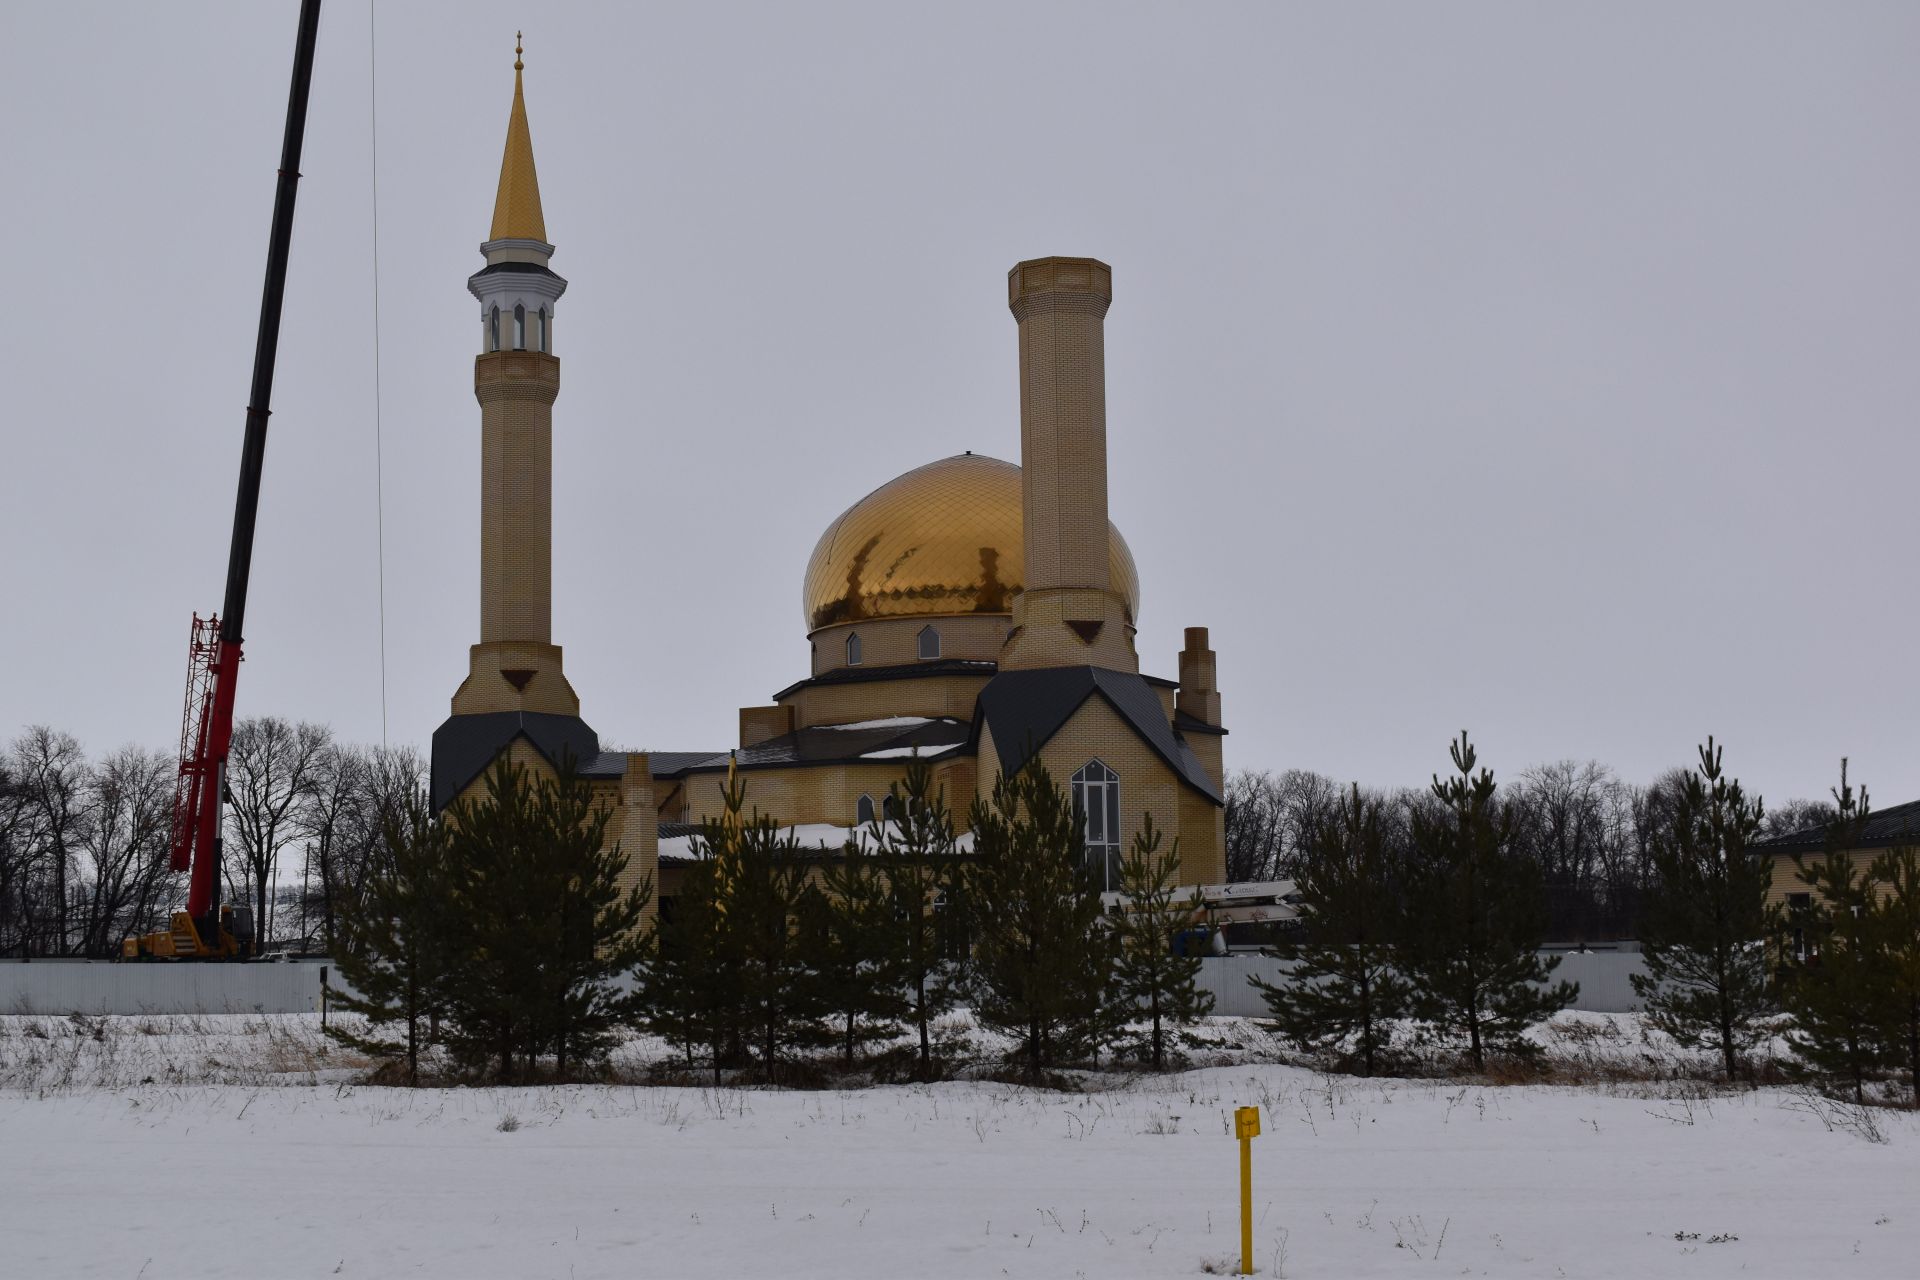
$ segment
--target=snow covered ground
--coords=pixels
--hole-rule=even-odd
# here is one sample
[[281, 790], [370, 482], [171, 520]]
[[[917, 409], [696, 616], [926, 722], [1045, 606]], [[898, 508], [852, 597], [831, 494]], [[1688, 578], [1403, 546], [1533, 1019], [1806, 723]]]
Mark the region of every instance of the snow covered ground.
[[[839, 1277], [1174, 1277], [1231, 1271], [1237, 1260], [1237, 1146], [1227, 1133], [1234, 1105], [1260, 1105], [1266, 1134], [1254, 1142], [1257, 1266], [1267, 1276], [1907, 1277], [1920, 1257], [1920, 1126], [1912, 1114], [1819, 1106], [1784, 1088], [1720, 1094], [1683, 1082], [1508, 1087], [1445, 1081], [1366, 1081], [1238, 1060], [1168, 1076], [1112, 1076], [1075, 1095], [983, 1082], [806, 1092], [638, 1086], [400, 1090], [352, 1085], [356, 1065], [318, 1040], [316, 1018], [90, 1019], [0, 1018], [0, 1275], [78, 1276]], [[1645, 1052], [1628, 1019], [1576, 1015], [1555, 1028], [1556, 1044], [1595, 1065]]]

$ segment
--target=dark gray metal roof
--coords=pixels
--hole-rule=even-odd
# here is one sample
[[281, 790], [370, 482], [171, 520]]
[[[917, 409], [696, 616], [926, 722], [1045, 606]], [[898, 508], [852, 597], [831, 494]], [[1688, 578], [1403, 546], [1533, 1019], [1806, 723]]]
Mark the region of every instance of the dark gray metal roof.
[[650, 770], [654, 777], [667, 778], [679, 776], [691, 767], [719, 758], [724, 762], [726, 752], [657, 751], [648, 753]]
[[1147, 677], [1089, 666], [1001, 672], [981, 691], [977, 723], [990, 726], [1002, 774], [1016, 774], [1059, 730], [1090, 697], [1100, 696], [1185, 782], [1217, 804], [1224, 799], [1182, 736], [1175, 732], [1162, 703]]
[[579, 769], [580, 776], [600, 780], [624, 778], [626, 771], [626, 753], [617, 751], [602, 751], [590, 762]]
[[[1849, 848], [1887, 848], [1911, 844], [1920, 845], [1920, 799], [1885, 809], [1871, 811], [1864, 824], [1860, 836], [1849, 844]], [[1771, 853], [1794, 854], [1824, 849], [1827, 838], [1827, 828], [1823, 825], [1816, 825], [1754, 844], [1754, 849]]]
[[1229, 731], [1223, 727], [1208, 724], [1183, 711], [1176, 710], [1173, 725], [1177, 733], [1198, 733], [1225, 737]]
[[436, 810], [443, 809], [487, 768], [500, 752], [518, 738], [525, 737], [550, 764], [558, 769], [569, 757], [586, 776], [605, 776], [588, 773], [588, 768], [597, 765], [601, 755], [597, 734], [579, 717], [525, 711], [452, 716], [438, 727], [432, 737], [430, 778], [431, 799]]
[[490, 264], [477, 272], [469, 279], [476, 280], [500, 274], [531, 274], [558, 279], [558, 275], [548, 267], [534, 263], [515, 261]]

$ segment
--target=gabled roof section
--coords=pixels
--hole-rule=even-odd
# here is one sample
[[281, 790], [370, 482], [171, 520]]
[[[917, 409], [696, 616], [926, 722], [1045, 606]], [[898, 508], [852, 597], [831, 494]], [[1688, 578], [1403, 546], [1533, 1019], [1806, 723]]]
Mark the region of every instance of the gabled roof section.
[[597, 734], [577, 716], [527, 712], [499, 712], [449, 717], [433, 734], [431, 753], [431, 800], [436, 811], [444, 809], [514, 741], [524, 736], [547, 762], [557, 769], [569, 755], [585, 777], [624, 777], [624, 757], [620, 758], [617, 772], [607, 772], [615, 763], [601, 755]]
[[[1920, 846], [1920, 799], [1889, 808], [1870, 811], [1859, 838], [1848, 847], [1859, 849], [1897, 847], [1910, 844]], [[1790, 854], [1816, 852], [1824, 850], [1828, 829], [1823, 825], [1815, 825], [1754, 844], [1752, 849], [1769, 853]]]
[[989, 724], [1002, 774], [1015, 774], [1063, 727], [1089, 698], [1099, 696], [1189, 785], [1218, 805], [1224, 800], [1186, 741], [1174, 731], [1159, 695], [1146, 678], [1134, 673], [1085, 666], [1001, 672], [981, 691], [975, 725]]

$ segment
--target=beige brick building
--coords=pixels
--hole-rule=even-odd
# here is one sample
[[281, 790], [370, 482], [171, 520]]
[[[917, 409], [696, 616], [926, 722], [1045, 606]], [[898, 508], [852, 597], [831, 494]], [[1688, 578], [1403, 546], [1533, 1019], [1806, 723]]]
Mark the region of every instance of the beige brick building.
[[554, 312], [567, 283], [551, 270], [519, 61], [486, 264], [469, 282], [482, 319], [474, 389], [481, 408], [481, 618], [467, 673], [433, 742], [433, 799], [442, 807], [472, 787], [500, 752], [546, 770], [571, 755], [614, 811], [610, 829], [631, 857], [634, 875], [651, 875], [670, 898], [695, 825], [718, 812], [729, 768], [738, 769], [751, 806], [833, 849], [856, 827], [885, 815], [885, 796], [915, 755], [928, 760], [963, 826], [968, 804], [1037, 756], [1086, 810], [1089, 864], [1103, 877], [1147, 816], [1179, 846], [1188, 884], [1224, 880], [1223, 729], [1215, 659], [1205, 628], [1188, 628], [1182, 652], [1163, 655], [1178, 679], [1143, 674], [1134, 641], [1142, 594], [1131, 552], [1108, 514], [1103, 323], [1113, 296], [1111, 268], [1090, 258], [1047, 257], [1017, 264], [1007, 276], [1020, 390], [1019, 465], [966, 452], [905, 473], [854, 503], [822, 533], [802, 577], [807, 674], [763, 705], [740, 708], [738, 745], [730, 751], [602, 753], [550, 635], [552, 430], [561, 369], [553, 348]]

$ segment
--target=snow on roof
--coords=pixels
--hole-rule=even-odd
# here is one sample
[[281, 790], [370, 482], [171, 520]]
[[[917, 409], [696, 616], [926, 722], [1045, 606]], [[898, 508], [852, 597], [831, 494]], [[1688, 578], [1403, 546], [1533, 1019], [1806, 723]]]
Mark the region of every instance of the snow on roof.
[[865, 760], [914, 757], [931, 758], [957, 750], [966, 744], [961, 743], [944, 745], [889, 747], [863, 753], [860, 758]]
[[[845, 827], [832, 824], [816, 823], [783, 827], [780, 831], [781, 837], [791, 837], [805, 850], [841, 850], [851, 838], [857, 839], [862, 851], [874, 852], [878, 845], [874, 826]], [[699, 837], [692, 834], [661, 838], [658, 842], [658, 856], [663, 861], [699, 861], [706, 857], [705, 851], [696, 852], [694, 846]], [[971, 852], [973, 845], [972, 832], [961, 832], [956, 837], [956, 852]], [[894, 823], [885, 823], [882, 829], [889, 834], [898, 833], [899, 827]]]
[[933, 723], [934, 717], [900, 716], [847, 723], [815, 726], [816, 728], [838, 730], [861, 730], [895, 728], [908, 728]]

